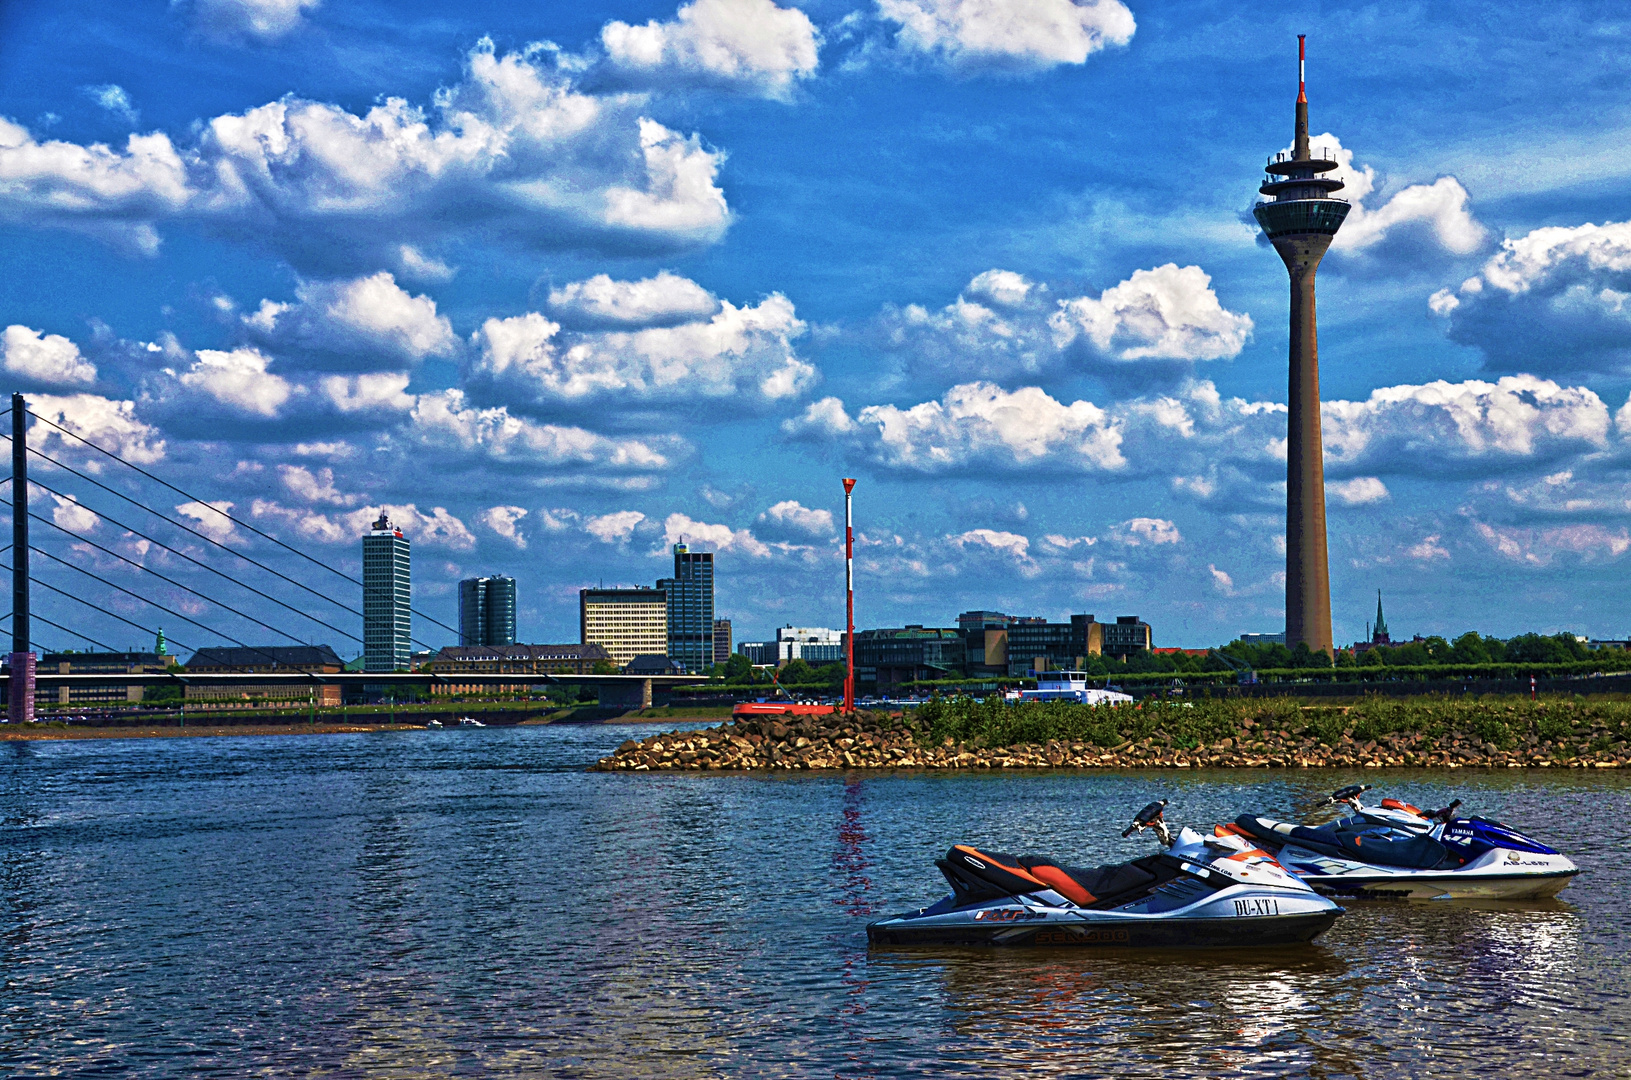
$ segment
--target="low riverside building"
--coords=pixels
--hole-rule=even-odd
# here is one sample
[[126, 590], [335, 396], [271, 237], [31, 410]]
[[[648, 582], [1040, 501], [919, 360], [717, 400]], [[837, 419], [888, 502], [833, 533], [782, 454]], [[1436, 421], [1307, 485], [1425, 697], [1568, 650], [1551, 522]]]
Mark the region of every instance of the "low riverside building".
[[523, 679], [514, 684], [460, 683], [456, 681], [460, 674], [515, 674], [521, 676], [575, 675], [592, 674], [597, 663], [615, 663], [610, 653], [601, 646], [594, 644], [515, 644], [502, 646], [451, 646], [442, 648], [426, 666], [429, 671], [453, 681], [431, 685], [432, 695], [483, 693], [525, 693], [534, 683]]
[[638, 586], [631, 588], [580, 589], [580, 643], [601, 646], [619, 666], [625, 665], [636, 656], [654, 654], [669, 655], [669, 602], [666, 590]]
[[738, 643], [736, 649], [737, 653], [747, 658], [751, 664], [759, 667], [770, 666], [776, 664], [777, 643], [773, 641], [767, 642], [750, 642], [744, 641]]
[[659, 653], [634, 657], [623, 669], [623, 674], [648, 676], [682, 675], [686, 673], [680, 662], [671, 657]]
[[[198, 649], [184, 667], [187, 673], [291, 673], [338, 674], [346, 666], [328, 644], [303, 646], [224, 647]], [[279, 701], [305, 703], [315, 700], [318, 705], [339, 706], [342, 702], [341, 687], [331, 684], [316, 684], [308, 686], [242, 684], [238, 685], [186, 685], [184, 695], [186, 700], [224, 704], [242, 702], [257, 703]]]
[[857, 683], [874, 683], [879, 694], [894, 694], [907, 682], [958, 677], [966, 664], [966, 649], [963, 636], [956, 628], [937, 628], [911, 624], [904, 627], [857, 631], [855, 638], [855, 662]]
[[802, 659], [814, 667], [844, 660], [844, 631], [818, 627], [796, 627], [789, 624], [776, 630], [775, 653], [770, 661], [782, 667], [796, 659]]
[[1006, 670], [1010, 676], [1021, 676], [1040, 671], [1081, 669], [1091, 656], [1108, 656], [1123, 660], [1132, 654], [1153, 649], [1153, 636], [1150, 626], [1135, 615], [1117, 617], [1114, 623], [1098, 622], [1093, 614], [1072, 614], [1068, 623], [1056, 623], [1034, 618], [1015, 619], [1005, 632]]
[[[46, 653], [40, 658], [36, 671], [38, 675], [50, 674], [75, 675], [111, 675], [165, 672], [174, 661], [174, 657], [156, 652], [67, 652]], [[56, 705], [125, 703], [142, 701], [145, 687], [141, 684], [121, 684], [111, 680], [108, 684], [76, 687], [61, 686], [52, 691], [40, 691], [37, 696], [41, 704], [45, 704], [47, 694], [54, 693]]]

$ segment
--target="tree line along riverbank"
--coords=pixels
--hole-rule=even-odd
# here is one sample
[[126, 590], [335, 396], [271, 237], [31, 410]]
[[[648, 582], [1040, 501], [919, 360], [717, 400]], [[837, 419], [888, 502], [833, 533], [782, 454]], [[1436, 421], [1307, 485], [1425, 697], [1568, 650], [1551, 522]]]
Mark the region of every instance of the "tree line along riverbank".
[[1014, 704], [963, 698], [930, 702], [906, 715], [864, 711], [791, 720], [776, 718], [737, 719], [718, 726], [627, 741], [590, 768], [599, 771], [907, 768], [911, 769], [1225, 767], [1254, 768], [1341, 767], [1499, 767], [1610, 768], [1631, 766], [1631, 701], [1580, 698], [1531, 700], [1514, 698], [1367, 699], [1350, 706], [1305, 705], [1289, 699], [1231, 700], [1093, 707], [1055, 702]]

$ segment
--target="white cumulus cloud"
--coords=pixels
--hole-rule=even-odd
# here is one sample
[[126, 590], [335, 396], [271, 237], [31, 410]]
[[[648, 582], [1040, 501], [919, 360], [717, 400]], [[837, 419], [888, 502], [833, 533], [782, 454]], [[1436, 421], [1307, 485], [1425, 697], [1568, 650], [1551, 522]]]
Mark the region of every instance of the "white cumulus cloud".
[[280, 410], [295, 392], [290, 382], [269, 370], [271, 359], [254, 348], [240, 348], [231, 351], [199, 350], [191, 367], [183, 371], [165, 370], [183, 387], [238, 412], [267, 419], [277, 418]]
[[1083, 64], [1087, 57], [1112, 45], [1127, 45], [1137, 28], [1133, 15], [1120, 0], [878, 0], [879, 15], [901, 26], [896, 39], [903, 49], [935, 58], [953, 68], [965, 71], [1037, 71], [1063, 64]]
[[589, 95], [533, 51], [499, 55], [487, 39], [467, 53], [464, 80], [437, 93], [429, 110], [389, 97], [359, 115], [336, 105], [294, 97], [202, 121], [190, 144], [178, 147], [164, 132], [130, 136], [123, 149], [40, 140], [19, 124], [0, 120], [0, 218], [32, 225], [52, 224], [103, 235], [150, 254], [159, 246], [158, 224], [189, 218], [250, 236], [301, 264], [397, 264], [405, 243], [418, 249], [444, 238], [486, 233], [492, 239], [542, 248], [616, 245], [625, 250], [662, 251], [708, 243], [722, 235], [730, 216], [717, 177], [722, 155], [642, 114], [638, 95]]
[[335, 485], [333, 468], [323, 467], [315, 471], [303, 466], [283, 464], [276, 467], [285, 488], [294, 496], [306, 504], [321, 504], [347, 507], [357, 501], [355, 497], [341, 492]]
[[1338, 482], [1326, 482], [1326, 492], [1344, 505], [1364, 505], [1383, 501], [1389, 497], [1388, 489], [1379, 478], [1364, 476]]
[[713, 318], [723, 307], [718, 299], [695, 282], [667, 271], [662, 271], [653, 277], [636, 281], [617, 281], [605, 273], [551, 290], [548, 304], [551, 315], [569, 325], [584, 329], [635, 329], [654, 326], [668, 326]]
[[947, 537], [949, 541], [960, 547], [966, 548], [971, 547], [982, 548], [1001, 553], [1018, 562], [1026, 562], [1030, 561], [1028, 538], [1019, 534], [986, 528], [978, 528]]
[[590, 517], [585, 521], [584, 528], [588, 533], [604, 543], [612, 544], [625, 542], [631, 537], [636, 527], [646, 520], [646, 515], [640, 511], [626, 510]]
[[1494, 383], [1472, 380], [1452, 384], [1444, 381], [1379, 388], [1363, 401], [1327, 401], [1322, 404], [1323, 434], [1328, 464], [1352, 467], [1366, 462], [1419, 471], [1452, 460], [1528, 457], [1543, 453], [1606, 446], [1611, 422], [1606, 404], [1589, 388], [1563, 386], [1535, 375], [1506, 376]]
[[[320, 6], [321, 0], [191, 0], [191, 8], [194, 19], [199, 28], [212, 35], [221, 37], [272, 41], [286, 36], [301, 25], [305, 13]], [[172, 0], [172, 6], [179, 6], [185, 0]]]
[[1182, 539], [1180, 531], [1174, 522], [1164, 519], [1145, 517], [1135, 517], [1111, 527], [1107, 532], [1108, 538], [1127, 547], [1139, 547], [1179, 544]]
[[76, 497], [71, 495], [66, 497], [52, 494], [52, 498], [55, 504], [52, 510], [52, 519], [57, 526], [70, 532], [83, 533], [92, 531], [100, 522], [100, 517], [87, 508], [79, 504]]
[[528, 514], [527, 509], [517, 506], [494, 506], [481, 511], [477, 516], [477, 521], [501, 537], [511, 542], [519, 549], [524, 550], [527, 546], [526, 538], [519, 530], [520, 523]]
[[669, 514], [664, 523], [665, 546], [670, 547], [678, 543], [686, 543], [704, 550], [711, 550], [718, 553], [735, 553], [757, 558], [769, 558], [772, 554], [771, 548], [745, 529], [737, 530], [723, 524], [709, 524], [694, 520], [682, 513]]
[[1211, 288], [1211, 278], [1198, 266], [1180, 267], [1171, 263], [1148, 270], [1138, 270], [1127, 280], [1103, 292], [1098, 298], [1083, 297], [1063, 302], [1050, 321], [1061, 348], [1080, 337], [1101, 353], [1122, 361], [1146, 359], [1207, 360], [1237, 355], [1250, 337], [1253, 327], [1251, 317], [1224, 309]]
[[797, 533], [812, 537], [824, 537], [832, 535], [835, 530], [833, 514], [829, 510], [807, 508], [795, 500], [784, 500], [769, 507], [758, 519], [761, 526], [770, 525], [783, 531]]
[[813, 76], [817, 69], [820, 37], [808, 16], [796, 8], [781, 8], [770, 0], [697, 0], [680, 6], [673, 21], [632, 25], [616, 20], [605, 25], [600, 34], [609, 72], [617, 82], [662, 89], [701, 86], [781, 99], [787, 98], [798, 81]]
[[175, 506], [176, 512], [192, 520], [198, 530], [220, 544], [238, 538], [236, 523], [229, 517], [236, 504], [226, 500], [192, 501]]
[[1454, 176], [1439, 177], [1431, 183], [1420, 183], [1403, 186], [1378, 207], [1371, 198], [1377, 187], [1375, 170], [1371, 166], [1357, 167], [1352, 150], [1343, 146], [1336, 136], [1328, 132], [1310, 140], [1312, 147], [1328, 151], [1340, 166], [1326, 175], [1344, 181], [1345, 187], [1336, 194], [1350, 202], [1351, 208], [1332, 244], [1333, 252], [1357, 252], [1374, 247], [1401, 227], [1416, 225], [1426, 230], [1437, 247], [1452, 255], [1463, 256], [1476, 252], [1484, 243], [1488, 232], [1469, 209], [1470, 195]]
[[495, 464], [511, 464], [521, 466], [566, 466], [618, 472], [651, 472], [665, 470], [686, 447], [673, 438], [611, 438], [582, 428], [550, 424], [540, 424], [512, 415], [504, 407], [476, 408], [467, 404], [462, 390], [450, 390], [418, 396], [405, 434], [421, 446], [473, 456]]
[[370, 276], [340, 281], [304, 282], [296, 288], [297, 304], [263, 300], [257, 311], [242, 318], [243, 326], [260, 346], [310, 364], [314, 354], [352, 365], [399, 366], [414, 364], [430, 356], [450, 356], [458, 342], [446, 317], [439, 314], [434, 300], [424, 295], [414, 296], [396, 284], [393, 274], [382, 271]]
[[1184, 364], [1236, 356], [1252, 336], [1251, 316], [1224, 308], [1211, 286], [1211, 279], [1199, 266], [1166, 265], [1134, 271], [1127, 279], [1093, 296], [1055, 298], [1047, 286], [1010, 270], [992, 269], [975, 276], [955, 301], [936, 311], [914, 304], [903, 307], [885, 306], [880, 318], [885, 348], [903, 357], [911, 369], [924, 375], [991, 378], [1040, 374], [1060, 365], [1070, 356], [1128, 365], [1139, 363]]
[[106, 84], [85, 87], [84, 91], [97, 105], [133, 125], [139, 121], [139, 114], [125, 89], [117, 84]]
[[7, 326], [0, 336], [0, 349], [4, 370], [14, 375], [56, 386], [86, 386], [96, 383], [97, 367], [82, 356], [78, 347], [66, 337], [41, 332], [19, 324]]
[[[161, 431], [137, 417], [134, 401], [112, 399], [87, 393], [68, 395], [31, 395], [28, 400], [32, 412], [78, 437], [138, 464], [153, 464], [165, 459], [166, 444]], [[104, 459], [89, 456], [80, 443], [42, 423], [30, 431], [29, 439], [38, 449], [83, 458], [88, 471], [98, 472], [104, 468]]]
[[1631, 369], [1631, 234], [1631, 222], [1609, 222], [1602, 225], [1548, 226], [1505, 240], [1479, 272], [1454, 289], [1442, 288], [1429, 299], [1430, 310], [1449, 321], [1450, 337], [1483, 350], [1487, 366], [1503, 370], [1625, 372]]
[[1002, 472], [1042, 466], [1079, 471], [1113, 471], [1125, 467], [1120, 426], [1105, 410], [1089, 401], [1062, 403], [1035, 386], [1009, 392], [986, 382], [955, 385], [943, 398], [902, 409], [892, 405], [866, 406], [852, 420], [834, 398], [811, 407], [802, 417], [785, 423], [784, 430], [795, 437], [848, 439], [865, 456], [881, 466], [902, 471], [926, 473], [975, 470]]
[[797, 354], [793, 342], [806, 331], [791, 302], [777, 293], [754, 306], [740, 307], [721, 300], [719, 312], [709, 319], [633, 331], [563, 334], [561, 325], [536, 313], [485, 322], [473, 339], [476, 355], [471, 365], [471, 384], [507, 401], [539, 406], [598, 405], [604, 400], [659, 405], [710, 399], [728, 399], [738, 404], [770, 404], [799, 396], [819, 378], [815, 367]]

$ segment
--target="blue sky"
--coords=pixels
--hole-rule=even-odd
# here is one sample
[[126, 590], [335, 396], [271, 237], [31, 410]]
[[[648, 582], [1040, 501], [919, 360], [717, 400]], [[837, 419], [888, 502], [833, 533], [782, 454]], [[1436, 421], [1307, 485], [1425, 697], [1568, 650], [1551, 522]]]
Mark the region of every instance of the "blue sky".
[[[857, 476], [859, 624], [948, 623], [963, 609], [1145, 616], [1162, 644], [1201, 645], [1282, 627], [1286, 273], [1249, 218], [1263, 158], [1290, 143], [1297, 33], [1308, 33], [1312, 131], [1340, 158], [1354, 208], [1319, 276], [1335, 635], [1354, 640], [1384, 589], [1394, 634], [1557, 630], [1625, 637], [1631, 506], [1631, 165], [1626, 164], [1628, 22], [1612, 4], [1357, 5], [948, 0], [441, 5], [310, 0], [159, 0], [117, 5], [59, 2], [0, 7], [0, 365], [41, 412], [322, 559], [355, 572], [362, 527], [385, 507], [415, 542], [415, 607], [451, 624], [458, 577], [500, 571], [519, 578], [523, 639], [573, 640], [579, 586], [654, 581], [676, 537], [718, 551], [718, 608], [750, 640], [780, 624], [837, 625], [842, 619], [842, 475]], [[38, 543], [230, 636], [262, 642], [267, 633], [132, 566], [161, 571], [302, 638], [334, 639], [324, 628], [213, 583], [106, 518], [137, 525], [88, 484], [39, 473], [80, 505], [36, 492], [57, 523], [131, 559], [125, 563], [40, 526]], [[297, 565], [215, 514], [115, 471], [102, 478], [293, 574]], [[115, 615], [209, 645], [207, 631], [90, 584], [70, 586]], [[109, 642], [135, 640], [130, 626], [60, 598], [41, 598], [41, 614]], [[55, 438], [39, 444], [77, 464], [91, 459]], [[39, 576], [69, 589], [73, 572], [41, 564]], [[415, 637], [441, 645], [447, 633], [419, 620]], [[200, 541], [172, 529], [161, 537], [186, 552]]]

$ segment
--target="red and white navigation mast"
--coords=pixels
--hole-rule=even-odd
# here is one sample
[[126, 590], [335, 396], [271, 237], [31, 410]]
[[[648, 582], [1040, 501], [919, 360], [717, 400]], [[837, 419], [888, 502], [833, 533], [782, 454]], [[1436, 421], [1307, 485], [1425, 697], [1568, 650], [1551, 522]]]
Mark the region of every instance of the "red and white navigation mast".
[[846, 538], [846, 633], [845, 637], [846, 671], [844, 686], [843, 709], [845, 713], [853, 712], [855, 707], [854, 682], [853, 539], [852, 494], [856, 479], [844, 477]]

